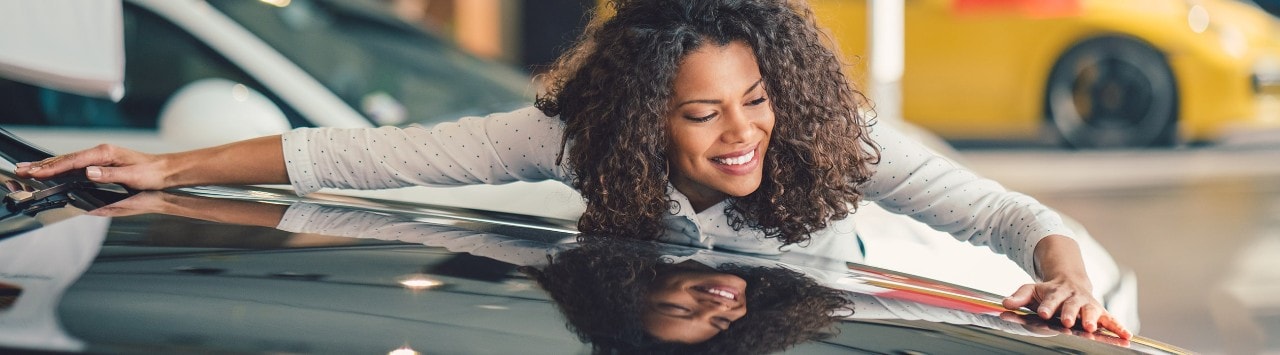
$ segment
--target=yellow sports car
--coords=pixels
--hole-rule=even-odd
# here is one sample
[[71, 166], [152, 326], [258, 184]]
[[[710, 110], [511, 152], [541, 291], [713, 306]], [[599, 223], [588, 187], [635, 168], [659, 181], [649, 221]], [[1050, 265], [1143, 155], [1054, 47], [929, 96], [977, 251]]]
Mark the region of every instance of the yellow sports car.
[[[905, 0], [905, 73], [902, 79], [903, 117], [952, 140], [1026, 140], [1051, 139], [1077, 148], [1173, 145], [1180, 142], [1213, 141], [1233, 132], [1280, 128], [1280, 21], [1247, 0]], [[809, 0], [822, 24], [830, 29], [842, 51], [855, 67], [851, 74], [858, 81], [864, 76], [867, 30], [866, 0]]]

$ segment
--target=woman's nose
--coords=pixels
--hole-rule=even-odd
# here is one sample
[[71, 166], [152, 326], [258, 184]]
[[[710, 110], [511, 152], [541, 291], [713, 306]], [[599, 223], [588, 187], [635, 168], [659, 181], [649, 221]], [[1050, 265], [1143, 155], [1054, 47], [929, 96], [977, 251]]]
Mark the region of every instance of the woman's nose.
[[718, 308], [728, 308], [732, 306], [725, 300], [720, 299], [717, 297], [709, 297], [705, 298], [699, 300], [699, 304], [700, 303], [707, 306]]
[[700, 299], [699, 302], [700, 313], [723, 316], [733, 319], [740, 317], [746, 313], [746, 309], [744, 305], [729, 301], [720, 299]]
[[736, 302], [715, 297], [709, 297], [707, 298], [702, 298], [698, 300], [699, 305], [705, 309], [720, 312], [732, 311], [741, 308], [741, 304]]
[[753, 138], [757, 131], [755, 123], [744, 111], [742, 107], [739, 107], [723, 112], [724, 118], [722, 121], [723, 125], [722, 140], [727, 143], [733, 143], [748, 142]]

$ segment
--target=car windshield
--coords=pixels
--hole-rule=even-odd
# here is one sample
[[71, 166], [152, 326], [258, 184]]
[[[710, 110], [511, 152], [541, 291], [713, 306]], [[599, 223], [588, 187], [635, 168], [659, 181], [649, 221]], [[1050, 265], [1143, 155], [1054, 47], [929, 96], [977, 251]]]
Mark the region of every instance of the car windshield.
[[283, 54], [354, 108], [378, 125], [400, 125], [412, 123], [434, 123], [464, 116], [511, 110], [528, 104], [528, 78], [514, 69], [481, 60], [460, 51], [452, 45], [377, 8], [365, 8], [342, 2], [295, 0], [280, 8], [258, 1], [232, 0], [213, 0], [211, 4]]

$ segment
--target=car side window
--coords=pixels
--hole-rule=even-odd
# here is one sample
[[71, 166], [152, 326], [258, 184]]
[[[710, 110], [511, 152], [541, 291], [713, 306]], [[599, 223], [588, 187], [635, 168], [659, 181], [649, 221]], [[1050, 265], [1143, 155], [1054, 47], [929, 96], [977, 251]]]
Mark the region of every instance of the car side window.
[[185, 85], [197, 80], [209, 78], [221, 78], [244, 84], [264, 94], [281, 108], [295, 126], [307, 125], [297, 112], [289, 107], [255, 80], [224, 57], [176, 25], [154, 13], [125, 2], [123, 9], [123, 26], [125, 46], [125, 94], [119, 102], [91, 97], [0, 79], [0, 122], [11, 124], [68, 127], [156, 128], [160, 112], [169, 97]]

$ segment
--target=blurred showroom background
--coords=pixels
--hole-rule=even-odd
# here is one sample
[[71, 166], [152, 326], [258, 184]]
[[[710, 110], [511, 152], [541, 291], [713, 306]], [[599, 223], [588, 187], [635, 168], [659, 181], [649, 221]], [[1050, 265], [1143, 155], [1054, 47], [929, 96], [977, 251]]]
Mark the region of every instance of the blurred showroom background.
[[[1083, 223], [1122, 265], [1138, 273], [1143, 335], [1203, 353], [1280, 353], [1280, 21], [1278, 0], [915, 0], [903, 2], [901, 76], [889, 85], [902, 101], [877, 109], [880, 120], [916, 124], [957, 148], [959, 161], [1013, 189], [1027, 193]], [[62, 152], [94, 145], [109, 133], [124, 137], [120, 144], [148, 151], [172, 150], [209, 142], [180, 134], [159, 141], [154, 137], [181, 125], [157, 122], [164, 117], [200, 111], [201, 101], [178, 101], [194, 82], [225, 83], [263, 101], [266, 113], [282, 119], [274, 128], [347, 124], [344, 117], [356, 117], [361, 125], [424, 123], [518, 107], [536, 95], [536, 78], [580, 33], [601, 0], [209, 0], [209, 4], [288, 61], [296, 61], [295, 75], [316, 87], [282, 89], [289, 77], [267, 76], [268, 64], [245, 64], [245, 58], [213, 40], [223, 24], [184, 21], [185, 2], [125, 0], [126, 94], [118, 101], [43, 87], [0, 76], [0, 125]], [[848, 73], [862, 89], [871, 86], [867, 0], [810, 0], [817, 16], [849, 63]], [[316, 99], [318, 91], [334, 97], [331, 103], [299, 102]], [[354, 21], [351, 13], [367, 13], [379, 21]], [[317, 113], [311, 107], [337, 107], [338, 113]], [[886, 94], [868, 93], [873, 103]]]

